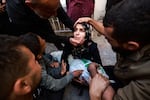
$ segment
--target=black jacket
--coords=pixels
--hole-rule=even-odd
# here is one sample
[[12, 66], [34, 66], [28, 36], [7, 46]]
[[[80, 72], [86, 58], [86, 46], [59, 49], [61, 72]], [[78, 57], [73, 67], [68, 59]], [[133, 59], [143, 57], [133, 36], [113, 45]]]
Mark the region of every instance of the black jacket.
[[81, 58], [87, 59], [100, 64], [102, 65], [99, 53], [97, 46], [97, 44], [96, 43], [92, 41], [87, 41], [89, 42], [85, 42], [84, 45], [79, 47], [75, 47], [71, 44], [70, 43], [66, 44], [65, 45], [62, 56], [61, 60], [62, 59], [63, 59], [67, 62], [68, 57], [70, 54], [73, 55], [74, 58], [83, 59]]
[[[49, 22], [48, 19], [42, 19], [37, 15], [26, 5], [24, 0], [7, 0], [6, 5], [6, 9], [11, 22], [13, 25], [12, 24], [13, 29], [14, 29], [12, 34], [14, 35], [18, 35], [23, 34], [29, 32], [33, 32], [39, 35], [43, 38], [48, 42], [51, 42], [55, 44], [68, 42], [68, 38], [63, 36], [56, 36], [52, 28], [52, 27]], [[60, 6], [57, 11], [58, 13], [58, 17], [65, 25], [71, 29], [73, 29], [73, 23], [67, 15], [61, 6]]]

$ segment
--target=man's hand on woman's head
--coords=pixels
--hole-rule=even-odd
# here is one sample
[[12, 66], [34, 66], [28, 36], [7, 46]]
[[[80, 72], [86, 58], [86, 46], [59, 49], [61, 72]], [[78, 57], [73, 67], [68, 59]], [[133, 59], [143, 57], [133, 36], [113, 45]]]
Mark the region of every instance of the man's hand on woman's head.
[[89, 17], [82, 17], [80, 18], [75, 22], [74, 26], [76, 26], [77, 22], [78, 23], [86, 22], [90, 24], [89, 21], [93, 19]]
[[91, 26], [92, 24], [92, 27], [96, 29], [100, 34], [105, 34], [103, 23], [93, 19], [94, 18], [86, 17], [82, 17], [80, 18], [75, 22], [74, 26], [76, 26], [77, 23], [86, 22], [90, 24]]

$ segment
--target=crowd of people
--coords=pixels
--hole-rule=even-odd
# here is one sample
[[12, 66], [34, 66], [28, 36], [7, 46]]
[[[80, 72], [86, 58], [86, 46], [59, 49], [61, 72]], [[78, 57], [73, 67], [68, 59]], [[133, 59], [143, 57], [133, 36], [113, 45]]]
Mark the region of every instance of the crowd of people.
[[[106, 4], [107, 7], [105, 15], [101, 23], [88, 16], [82, 17], [75, 21], [72, 21], [62, 7], [59, 0], [2, 0], [0, 6], [0, 18], [4, 18], [3, 14], [5, 14], [7, 23], [0, 24], [0, 70], [0, 100], [45, 100], [49, 99], [56, 100], [58, 96], [60, 100], [121, 100], [133, 100], [137, 99], [146, 100], [150, 100], [150, 67], [149, 69], [150, 61], [150, 22], [150, 0], [117, 0], [111, 5]], [[97, 44], [93, 42], [90, 36], [91, 35], [89, 25], [96, 29], [101, 35], [105, 36], [112, 48], [117, 54], [117, 61], [113, 69], [114, 74], [119, 82], [117, 89], [112, 86], [108, 75], [107, 77], [107, 72], [101, 62], [100, 56], [97, 49]], [[47, 18], [54, 16], [59, 16], [62, 21], [71, 28], [73, 32], [73, 36], [69, 37], [58, 36], [54, 34], [53, 30]], [[64, 49], [60, 61], [52, 55], [45, 53], [46, 42], [51, 42], [55, 44], [58, 49]], [[77, 60], [84, 64], [79, 69], [78, 62], [72, 63]], [[85, 69], [88, 75], [88, 80], [83, 75]], [[69, 62], [68, 57], [71, 54], [73, 58], [71, 62]], [[64, 42], [64, 46], [60, 45]], [[71, 89], [75, 90], [73, 93]]]

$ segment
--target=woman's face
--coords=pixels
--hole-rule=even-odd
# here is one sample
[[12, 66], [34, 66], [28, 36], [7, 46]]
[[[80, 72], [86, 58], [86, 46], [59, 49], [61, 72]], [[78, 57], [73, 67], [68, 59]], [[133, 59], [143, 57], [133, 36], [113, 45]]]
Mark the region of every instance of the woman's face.
[[75, 30], [74, 33], [74, 39], [78, 40], [78, 42], [79, 40], [82, 45], [84, 43], [86, 34], [84, 29], [82, 25], [81, 24], [77, 24], [74, 29]]

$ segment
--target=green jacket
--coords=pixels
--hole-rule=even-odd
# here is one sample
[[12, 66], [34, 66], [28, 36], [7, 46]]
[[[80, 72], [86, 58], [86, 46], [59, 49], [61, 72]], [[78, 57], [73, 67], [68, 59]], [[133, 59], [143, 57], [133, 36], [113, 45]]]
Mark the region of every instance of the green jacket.
[[140, 50], [136, 52], [129, 56], [125, 57], [120, 57], [115, 67], [114, 72], [117, 77], [124, 83], [124, 87], [119, 89], [118, 90], [115, 96], [114, 95], [114, 100], [150, 100], [150, 45], [147, 45]]

